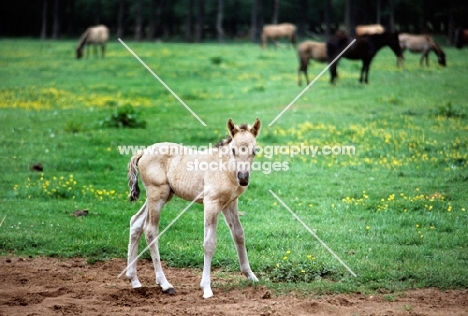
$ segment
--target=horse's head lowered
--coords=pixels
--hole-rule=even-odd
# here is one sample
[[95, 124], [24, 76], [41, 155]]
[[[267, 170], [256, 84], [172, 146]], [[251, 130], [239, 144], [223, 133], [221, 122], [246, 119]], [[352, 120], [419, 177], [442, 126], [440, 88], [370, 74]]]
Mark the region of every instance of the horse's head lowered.
[[76, 58], [78, 59], [82, 58], [83, 54], [83, 48], [81, 47], [77, 47], [76, 50]]
[[230, 118], [227, 123], [227, 127], [232, 140], [228, 143], [230, 162], [231, 170], [234, 170], [238, 184], [242, 186], [247, 186], [249, 182], [250, 171], [256, 149], [256, 138], [260, 130], [261, 124], [260, 120], [257, 118], [251, 127], [247, 124], [235, 125], [233, 121]]

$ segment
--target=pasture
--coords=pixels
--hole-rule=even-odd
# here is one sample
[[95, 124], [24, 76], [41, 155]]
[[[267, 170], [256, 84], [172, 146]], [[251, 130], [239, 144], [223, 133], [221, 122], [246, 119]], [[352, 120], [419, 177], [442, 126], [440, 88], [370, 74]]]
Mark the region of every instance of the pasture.
[[[418, 56], [407, 54], [404, 68], [397, 69], [394, 55], [389, 48], [382, 49], [373, 61], [368, 85], [358, 84], [360, 63], [342, 59], [338, 66], [339, 77], [335, 86], [330, 85], [328, 71], [287, 111], [271, 126], [267, 125], [305, 88], [297, 86], [297, 55], [289, 46], [262, 50], [254, 44], [179, 44], [127, 43], [147, 64], [208, 126], [202, 126], [118, 41], [112, 40], [107, 45], [106, 58], [74, 59], [75, 41], [2, 40], [0, 47], [0, 140], [2, 144], [0, 222], [0, 255], [7, 256], [83, 257], [90, 263], [126, 257], [130, 218], [144, 202], [128, 203], [127, 165], [131, 155], [119, 153], [119, 146], [134, 145], [145, 146], [166, 141], [196, 146], [214, 144], [226, 135], [226, 120], [250, 123], [258, 116], [263, 124], [257, 142], [262, 146], [317, 146], [354, 145], [355, 155], [291, 155], [284, 152], [270, 158], [262, 153], [256, 158], [266, 169], [271, 162], [288, 163], [288, 171], [253, 172], [248, 191], [238, 200], [250, 263], [261, 284], [278, 292], [316, 293], [373, 292], [377, 290], [389, 293], [413, 288], [434, 287], [449, 289], [468, 287], [468, 109], [466, 98], [468, 60], [466, 51], [444, 46], [448, 68], [438, 68], [432, 53], [430, 68], [417, 66]], [[203, 263], [203, 207], [194, 204], [161, 238], [159, 245], [162, 260], [170, 267], [202, 269]], [[218, 243], [212, 268], [227, 276], [238, 273], [239, 267], [229, 230], [221, 220], [218, 227]], [[272, 195], [269, 190], [277, 194], [358, 276], [354, 278]], [[189, 203], [175, 197], [162, 211], [161, 230]], [[114, 128], [115, 117], [146, 123], [145, 128]], [[311, 79], [321, 72], [324, 65], [311, 61], [308, 72]], [[218, 287], [244, 287], [249, 283], [236, 280]], [[89, 210], [89, 216], [70, 216], [74, 210]], [[31, 171], [31, 165], [43, 164], [43, 172]], [[154, 280], [153, 270], [148, 270], [150, 279]], [[176, 276], [166, 273], [169, 281]], [[140, 250], [147, 245], [141, 240]]]

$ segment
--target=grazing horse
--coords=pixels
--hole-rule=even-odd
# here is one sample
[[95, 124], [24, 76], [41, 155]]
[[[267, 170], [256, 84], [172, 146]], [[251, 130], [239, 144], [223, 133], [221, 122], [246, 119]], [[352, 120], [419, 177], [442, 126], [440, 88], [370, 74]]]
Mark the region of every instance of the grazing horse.
[[307, 85], [309, 84], [309, 80], [307, 72], [309, 60], [312, 59], [316, 60], [319, 62], [327, 62], [327, 57], [326, 44], [324, 43], [312, 41], [305, 41], [299, 45], [297, 50], [299, 59], [298, 78], [298, 84], [300, 87], [302, 83], [301, 80], [301, 72], [303, 72], [307, 81]]
[[142, 286], [137, 277], [136, 262], [139, 240], [144, 231], [149, 247], [156, 275], [156, 281], [165, 293], [174, 294], [175, 290], [167, 280], [161, 266], [157, 237], [161, 208], [175, 195], [190, 201], [194, 201], [204, 205], [204, 261], [203, 274], [200, 285], [203, 290], [203, 298], [213, 297], [210, 281], [211, 262], [216, 246], [216, 231], [219, 212], [223, 213], [225, 220], [231, 231], [238, 255], [241, 271], [252, 281], [258, 281], [249, 264], [245, 243], [244, 232], [239, 219], [238, 208], [238, 197], [246, 190], [249, 183], [250, 169], [255, 153], [256, 141], [261, 125], [261, 121], [257, 118], [252, 126], [245, 124], [236, 126], [230, 118], [226, 124], [230, 135], [216, 146], [202, 151], [172, 143], [158, 143], [135, 155], [130, 159], [128, 178], [130, 189], [130, 202], [139, 198], [138, 172], [146, 188], [146, 201], [139, 211], [130, 220], [130, 239], [128, 249], [128, 268], [126, 275], [134, 289]]
[[413, 53], [422, 53], [420, 61], [420, 67], [422, 65], [424, 58], [426, 62], [426, 66], [429, 66], [429, 62], [428, 55], [430, 51], [434, 51], [438, 58], [438, 64], [441, 66], [446, 66], [446, 61], [445, 54], [439, 46], [434, 41], [432, 37], [425, 35], [413, 35], [405, 33], [401, 33], [399, 36], [399, 40], [400, 46], [402, 50], [402, 54], [407, 49]]
[[101, 50], [102, 56], [104, 59], [105, 51], [105, 47], [107, 42], [109, 38], [109, 31], [107, 27], [103, 25], [98, 25], [100, 26], [90, 27], [84, 32], [80, 38], [79, 43], [76, 49], [76, 56], [79, 60], [83, 55], [83, 50], [85, 45], [87, 45], [87, 57], [89, 57], [89, 45], [92, 44], [94, 45], [94, 51], [97, 56], [97, 45], [101, 45]]
[[[385, 46], [389, 46], [397, 57], [399, 59], [403, 58], [398, 40], [398, 33], [385, 32], [381, 34], [376, 34], [357, 37], [353, 45], [346, 50], [341, 57], [353, 60], [362, 60], [362, 67], [359, 81], [362, 82], [368, 83], [368, 75], [371, 62], [379, 50]], [[331, 38], [327, 41], [327, 52], [328, 62], [331, 63], [346, 47], [353, 40], [350, 37], [342, 35], [338, 35]], [[338, 60], [330, 66], [331, 77], [330, 81], [333, 85], [337, 76], [337, 65], [339, 60]]]
[[465, 29], [459, 28], [455, 30], [455, 35], [454, 33], [455, 39], [455, 44], [456, 48], [461, 49], [464, 45], [468, 44], [468, 29]]
[[356, 32], [356, 36], [370, 35], [375, 34], [381, 34], [385, 32], [385, 28], [382, 25], [378, 24], [373, 24], [371, 25], [360, 25], [356, 26], [355, 30]]
[[261, 40], [263, 41], [261, 45], [263, 49], [267, 43], [268, 39], [272, 41], [276, 44], [276, 40], [282, 38], [286, 38], [292, 43], [293, 47], [296, 45], [296, 26], [292, 24], [288, 23], [284, 23], [276, 25], [265, 25], [263, 28]]

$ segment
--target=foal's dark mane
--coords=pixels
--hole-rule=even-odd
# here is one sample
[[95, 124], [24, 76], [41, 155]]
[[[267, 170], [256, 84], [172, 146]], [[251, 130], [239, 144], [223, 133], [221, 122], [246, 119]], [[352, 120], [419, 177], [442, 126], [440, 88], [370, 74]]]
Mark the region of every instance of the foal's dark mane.
[[[232, 137], [230, 135], [226, 135], [225, 138], [221, 139], [215, 146], [215, 148], [223, 147], [223, 146], [227, 145], [232, 141]], [[248, 124], [245, 123], [238, 126], [239, 132], [242, 131], [248, 131]]]

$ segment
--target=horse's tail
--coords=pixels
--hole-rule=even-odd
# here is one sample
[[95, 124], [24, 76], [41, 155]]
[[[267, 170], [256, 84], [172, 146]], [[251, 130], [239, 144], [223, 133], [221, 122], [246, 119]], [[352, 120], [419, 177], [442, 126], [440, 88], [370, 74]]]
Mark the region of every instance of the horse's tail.
[[293, 45], [295, 47], [297, 43], [297, 30], [295, 26], [294, 26], [292, 31], [291, 38], [291, 42]]
[[128, 165], [128, 183], [130, 190], [129, 196], [129, 200], [132, 202], [138, 200], [140, 193], [140, 189], [138, 183], [138, 163], [144, 152], [142, 151], [141, 151], [131, 157], [130, 161]]

